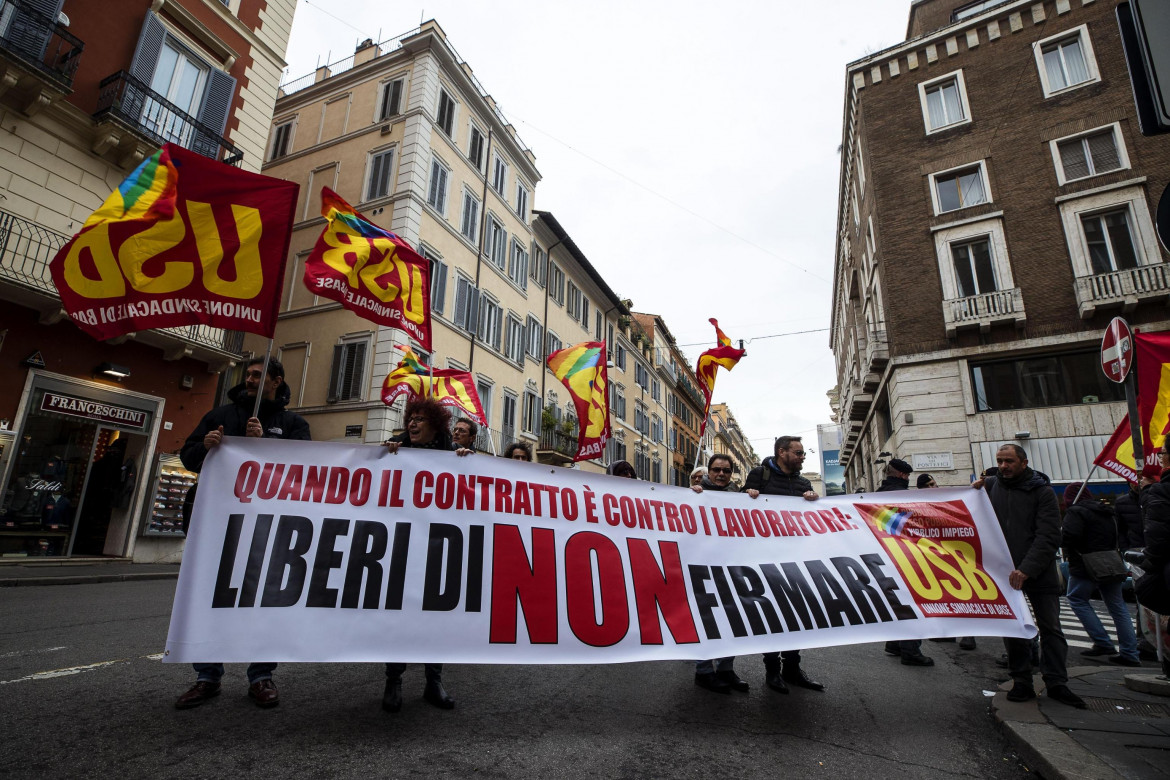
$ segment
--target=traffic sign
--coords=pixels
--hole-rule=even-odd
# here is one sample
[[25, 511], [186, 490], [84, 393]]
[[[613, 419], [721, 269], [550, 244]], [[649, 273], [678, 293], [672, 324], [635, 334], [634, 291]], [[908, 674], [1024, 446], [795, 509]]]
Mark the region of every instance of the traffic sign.
[[1133, 364], [1134, 351], [1132, 334], [1127, 323], [1123, 318], [1115, 317], [1106, 328], [1101, 345], [1101, 364], [1106, 377], [1116, 383], [1123, 383]]

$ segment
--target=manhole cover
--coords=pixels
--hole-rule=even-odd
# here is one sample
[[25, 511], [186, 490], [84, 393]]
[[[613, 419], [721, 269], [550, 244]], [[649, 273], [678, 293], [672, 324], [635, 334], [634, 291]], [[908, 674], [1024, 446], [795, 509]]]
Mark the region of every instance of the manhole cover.
[[1170, 708], [1166, 705], [1137, 702], [1129, 700], [1092, 697], [1084, 697], [1088, 710], [1096, 713], [1132, 716], [1170, 718]]

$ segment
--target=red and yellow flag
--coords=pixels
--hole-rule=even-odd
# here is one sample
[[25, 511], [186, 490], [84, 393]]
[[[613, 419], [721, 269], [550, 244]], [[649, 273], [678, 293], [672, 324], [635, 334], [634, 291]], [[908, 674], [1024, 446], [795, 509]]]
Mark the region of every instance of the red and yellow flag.
[[1163, 443], [1170, 424], [1170, 332], [1135, 333], [1138, 407], [1142, 426], [1145, 453], [1156, 453]]
[[600, 457], [611, 434], [611, 430], [607, 400], [607, 377], [605, 344], [601, 342], [586, 342], [552, 352], [548, 357], [547, 364], [558, 380], [562, 382], [571, 394], [577, 414], [579, 430], [578, 451], [574, 457], [574, 462]]
[[[1132, 483], [1137, 484], [1141, 471], [1136, 465], [1129, 416], [1126, 415], [1110, 438], [1101, 452], [1094, 460], [1095, 464], [1106, 470], [1123, 478]], [[1157, 449], [1147, 449], [1145, 460], [1147, 466], [1157, 466]]]
[[431, 350], [431, 317], [428, 261], [417, 253], [399, 236], [372, 223], [326, 186], [322, 191], [322, 215], [326, 217], [327, 223], [305, 265], [303, 283], [313, 293], [338, 302], [361, 317], [375, 323], [404, 331], [425, 350]]
[[391, 405], [401, 396], [405, 395], [408, 402], [415, 398], [432, 397], [441, 404], [452, 407], [486, 427], [488, 423], [471, 374], [457, 369], [429, 369], [424, 366], [410, 347], [398, 347], [406, 352], [405, 356], [384, 380], [381, 396], [385, 405]]
[[169, 143], [138, 166], [102, 204], [50, 262], [50, 272], [64, 308], [79, 328], [100, 341], [140, 330], [200, 324], [272, 337], [275, 326], [299, 185], [238, 169]]
[[719, 345], [702, 353], [699, 357], [696, 367], [696, 375], [705, 399], [705, 405], [703, 419], [699, 433], [700, 440], [704, 433], [711, 403], [717, 372], [720, 367], [730, 371], [746, 353], [745, 350], [735, 348], [731, 346], [731, 341], [719, 327], [717, 321], [713, 318], [708, 320], [714, 325]]

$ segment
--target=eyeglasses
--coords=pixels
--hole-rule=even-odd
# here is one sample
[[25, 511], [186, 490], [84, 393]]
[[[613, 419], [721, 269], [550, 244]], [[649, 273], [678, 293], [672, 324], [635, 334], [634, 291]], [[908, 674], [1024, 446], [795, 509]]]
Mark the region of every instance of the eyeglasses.
[[806, 453], [802, 450], [798, 451], [792, 450], [788, 450], [789, 453], [795, 456], [800, 457], [805, 457]]
[[427, 418], [422, 416], [416, 416], [409, 417], [408, 422], [411, 423], [424, 423], [428, 422]]
[[714, 468], [709, 468], [709, 472], [713, 474], [726, 473], [730, 474], [733, 470], [730, 468], [722, 468], [716, 467]]

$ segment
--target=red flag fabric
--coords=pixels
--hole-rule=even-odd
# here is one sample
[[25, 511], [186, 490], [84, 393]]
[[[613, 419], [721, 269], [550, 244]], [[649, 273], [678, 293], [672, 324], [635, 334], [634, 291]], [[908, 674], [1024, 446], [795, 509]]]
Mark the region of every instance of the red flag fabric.
[[361, 317], [375, 323], [404, 331], [426, 351], [431, 351], [431, 318], [428, 261], [417, 253], [400, 237], [372, 223], [329, 188], [322, 188], [322, 213], [327, 223], [305, 265], [303, 282], [311, 292], [338, 302]]
[[1170, 421], [1170, 332], [1142, 333], [1135, 334], [1138, 405], [1142, 425], [1144, 453], [1156, 453], [1163, 443]]
[[717, 372], [720, 367], [730, 371], [747, 352], [733, 347], [730, 340], [719, 327], [717, 321], [713, 317], [710, 321], [715, 328], [718, 346], [704, 352], [700, 355], [696, 365], [696, 375], [705, 399], [705, 407], [698, 438], [702, 439], [708, 419]]
[[50, 272], [64, 308], [80, 329], [101, 341], [141, 330], [201, 324], [271, 337], [275, 327], [299, 185], [238, 169], [168, 143], [134, 170], [50, 261]]
[[452, 369], [428, 369], [419, 362], [416, 354], [408, 347], [404, 347], [406, 354], [384, 380], [381, 398], [386, 405], [391, 405], [401, 396], [405, 395], [408, 402], [415, 398], [432, 397], [442, 405], [449, 406], [486, 427], [488, 423], [471, 373]]
[[[1095, 464], [1106, 470], [1123, 478], [1137, 485], [1139, 474], [1135, 464], [1129, 418], [1127, 414], [1110, 438], [1101, 452], [1094, 460]], [[1153, 456], [1156, 459], [1156, 449]]]
[[573, 462], [600, 457], [611, 434], [607, 395], [606, 351], [604, 342], [585, 342], [552, 352], [546, 362], [558, 380], [564, 384], [573, 399], [579, 425], [578, 448]]

